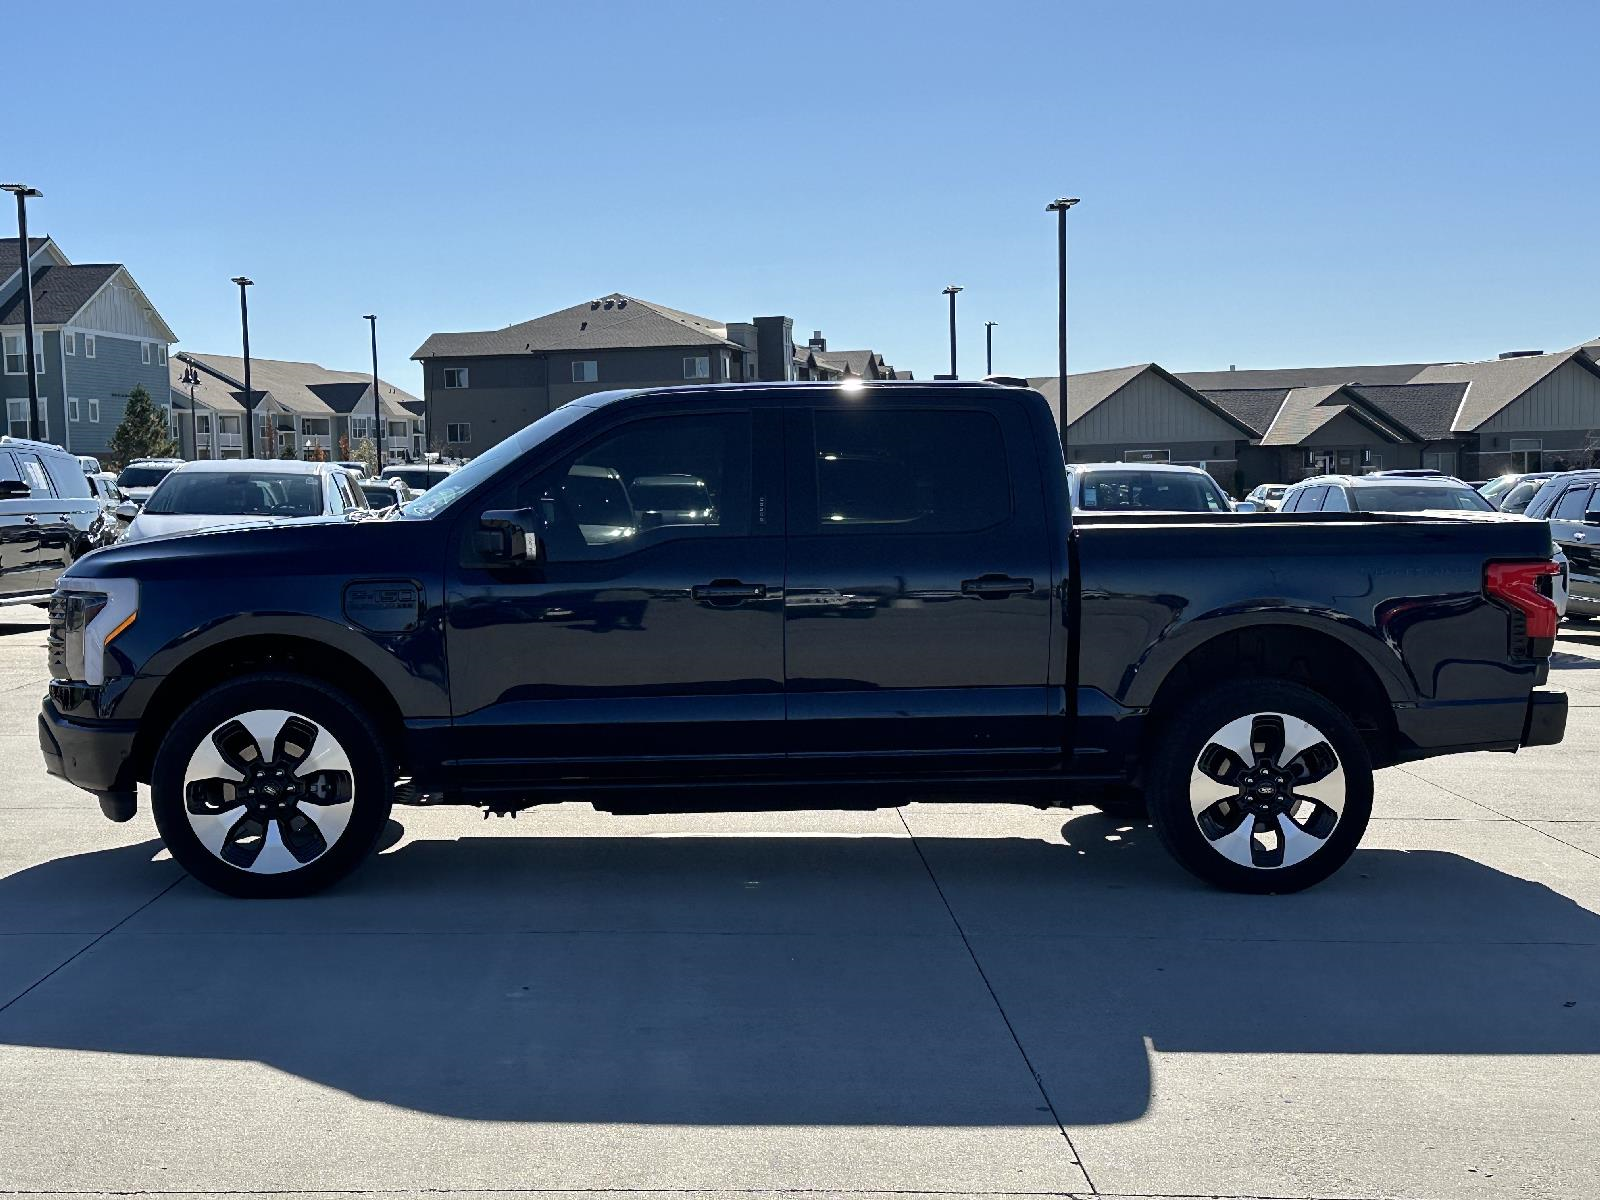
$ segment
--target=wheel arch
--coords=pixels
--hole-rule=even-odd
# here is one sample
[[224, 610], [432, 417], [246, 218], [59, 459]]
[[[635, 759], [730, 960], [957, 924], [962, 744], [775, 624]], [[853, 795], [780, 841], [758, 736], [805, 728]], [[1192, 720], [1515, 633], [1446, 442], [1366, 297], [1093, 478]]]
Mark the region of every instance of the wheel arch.
[[380, 731], [391, 762], [399, 766], [404, 762], [405, 727], [399, 706], [381, 679], [357, 658], [336, 646], [298, 635], [273, 634], [240, 637], [216, 643], [192, 654], [163, 679], [145, 705], [131, 754], [135, 778], [148, 783], [161, 738], [185, 708], [210, 688], [246, 673], [264, 671], [305, 676], [344, 692], [364, 708]]
[[1235, 624], [1187, 647], [1165, 673], [1144, 704], [1150, 712], [1145, 725], [1146, 746], [1183, 702], [1216, 683], [1249, 678], [1262, 678], [1297, 683], [1323, 696], [1350, 716], [1366, 745], [1375, 767], [1395, 762], [1398, 732], [1393, 705], [1408, 698], [1399, 680], [1378, 670], [1369, 657], [1326, 623], [1258, 622]]

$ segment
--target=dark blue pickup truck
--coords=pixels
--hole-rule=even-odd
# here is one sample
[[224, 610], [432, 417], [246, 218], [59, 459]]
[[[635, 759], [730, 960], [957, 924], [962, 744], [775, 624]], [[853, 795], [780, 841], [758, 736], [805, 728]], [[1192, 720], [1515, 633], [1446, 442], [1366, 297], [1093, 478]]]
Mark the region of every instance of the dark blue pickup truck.
[[345, 875], [371, 851], [394, 803], [457, 803], [503, 812], [576, 797], [616, 812], [883, 807], [921, 796], [1059, 805], [1144, 803], [1168, 850], [1199, 877], [1244, 892], [1292, 891], [1322, 880], [1349, 858], [1369, 821], [1375, 768], [1433, 755], [1554, 743], [1564, 734], [1566, 697], [1543, 690], [1556, 629], [1547, 525], [1431, 516], [1185, 514], [1071, 518], [1058, 431], [1038, 393], [988, 383], [853, 383], [613, 391], [573, 401], [501, 443], [388, 517], [202, 533], [98, 550], [72, 565], [51, 600], [51, 683], [38, 726], [48, 770], [97, 795], [107, 817], [131, 818], [142, 782], [172, 856], [206, 884], [246, 896], [311, 892]]

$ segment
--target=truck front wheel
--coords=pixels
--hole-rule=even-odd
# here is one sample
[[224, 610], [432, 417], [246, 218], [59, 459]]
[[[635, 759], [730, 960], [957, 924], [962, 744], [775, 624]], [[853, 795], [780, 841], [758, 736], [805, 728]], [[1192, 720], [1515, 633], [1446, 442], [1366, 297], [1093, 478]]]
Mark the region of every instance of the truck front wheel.
[[1224, 889], [1253, 893], [1284, 893], [1302, 890], [1327, 878], [1352, 856], [1365, 830], [1372, 808], [1373, 774], [1367, 749], [1350, 718], [1318, 694], [1300, 685], [1269, 679], [1223, 684], [1196, 698], [1156, 732], [1157, 749], [1146, 787], [1152, 821], [1167, 850], [1193, 874]]
[[243, 897], [284, 897], [315, 892], [347, 874], [371, 852], [387, 820], [392, 803], [393, 777], [381, 737], [356, 701], [324, 683], [300, 676], [262, 673], [238, 678], [205, 691], [177, 719], [158, 748], [152, 772], [152, 810], [159, 832], [175, 860], [194, 877], [219, 891]]

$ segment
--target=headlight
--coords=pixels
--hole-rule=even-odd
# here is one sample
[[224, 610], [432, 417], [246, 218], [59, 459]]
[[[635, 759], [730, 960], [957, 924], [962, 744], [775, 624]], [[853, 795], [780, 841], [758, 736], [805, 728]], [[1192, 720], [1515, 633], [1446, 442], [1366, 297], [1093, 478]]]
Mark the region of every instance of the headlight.
[[99, 685], [106, 681], [105, 648], [134, 622], [137, 612], [138, 583], [129, 579], [66, 579], [60, 583], [50, 602], [49, 663], [53, 679]]

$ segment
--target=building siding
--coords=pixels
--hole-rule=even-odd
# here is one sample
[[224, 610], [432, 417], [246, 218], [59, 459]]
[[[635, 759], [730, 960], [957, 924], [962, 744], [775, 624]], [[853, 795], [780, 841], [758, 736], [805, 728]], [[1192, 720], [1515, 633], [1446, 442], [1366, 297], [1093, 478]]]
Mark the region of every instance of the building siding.
[[1130, 447], [1161, 447], [1170, 442], [1223, 442], [1227, 458], [1233, 457], [1233, 442], [1245, 436], [1241, 431], [1151, 370], [1135, 378], [1071, 426], [1070, 441], [1087, 445], [1124, 445]]
[[1512, 433], [1538, 435], [1547, 431], [1582, 430], [1600, 430], [1600, 376], [1572, 362], [1567, 362], [1477, 428], [1478, 434]]
[[[149, 365], [141, 361], [140, 339], [101, 332], [96, 334], [96, 358], [85, 358], [80, 335], [77, 355], [66, 359], [66, 386], [64, 394], [79, 398], [81, 419], [70, 426], [70, 448], [76, 453], [103, 454], [109, 451], [110, 441], [126, 410], [128, 396], [135, 385], [142, 384], [155, 403], [165, 408], [170, 406], [170, 379], [167, 365], [155, 362], [157, 356], [153, 351]], [[87, 421], [89, 397], [99, 400], [100, 419], [97, 424]], [[52, 416], [51, 439], [64, 444], [60, 430]]]

